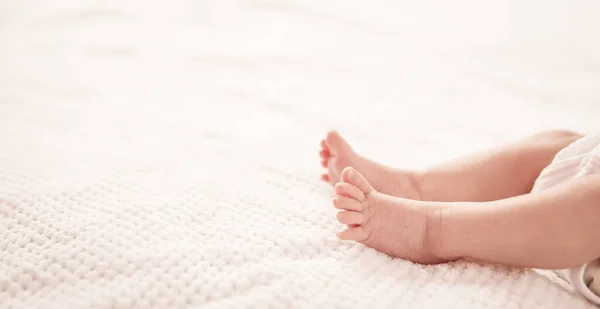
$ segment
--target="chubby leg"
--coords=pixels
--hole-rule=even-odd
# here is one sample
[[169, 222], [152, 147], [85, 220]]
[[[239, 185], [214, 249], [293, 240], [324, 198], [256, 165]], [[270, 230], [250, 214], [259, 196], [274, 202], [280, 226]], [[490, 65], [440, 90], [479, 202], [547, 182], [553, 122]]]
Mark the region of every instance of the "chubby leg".
[[340, 239], [358, 242], [386, 254], [423, 264], [439, 263], [464, 258], [519, 267], [527, 267], [551, 269], [563, 269], [577, 266], [597, 258], [600, 254], [600, 228], [600, 174], [580, 177], [540, 192], [489, 202], [424, 202], [394, 197], [377, 192], [363, 176], [352, 168], [347, 168], [342, 172], [341, 181], [334, 187], [338, 197], [332, 202], [340, 211], [337, 216], [339, 222], [346, 225], [346, 229], [337, 234]]
[[529, 193], [541, 171], [550, 163], [559, 151], [582, 136], [576, 133], [565, 131], [551, 131], [539, 133], [515, 142], [478, 153], [421, 171], [402, 170], [385, 166], [358, 155], [338, 133], [333, 130], [321, 144], [322, 165], [327, 168], [327, 173], [321, 177], [334, 185], [340, 181], [342, 170], [347, 167], [353, 167], [367, 179], [377, 191], [384, 194], [416, 200], [453, 202], [454, 201], [491, 201]]
[[583, 136], [576, 133], [565, 131], [550, 131], [536, 134], [515, 142], [503, 146], [478, 153], [440, 165], [419, 173], [419, 189], [424, 200], [449, 202], [456, 201], [492, 201], [526, 194], [531, 191], [535, 181], [543, 169], [550, 164], [558, 152]]
[[432, 251], [437, 252], [434, 256], [453, 259], [466, 258], [492, 263], [503, 264], [512, 266], [548, 269], [560, 269], [576, 267], [600, 257], [600, 206], [600, 175], [587, 175], [570, 180], [545, 190], [529, 194], [491, 202], [472, 202], [438, 203], [437, 214], [431, 217], [428, 233], [430, 242], [434, 244]]

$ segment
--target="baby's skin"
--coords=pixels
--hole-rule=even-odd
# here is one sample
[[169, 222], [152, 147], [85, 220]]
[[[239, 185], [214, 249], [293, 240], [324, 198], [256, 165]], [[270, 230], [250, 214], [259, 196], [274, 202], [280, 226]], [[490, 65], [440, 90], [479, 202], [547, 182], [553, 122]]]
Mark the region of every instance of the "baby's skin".
[[544, 191], [531, 193], [535, 181], [545, 167], [549, 165], [560, 150], [583, 136], [565, 130], [539, 133], [515, 142], [421, 171], [402, 170], [385, 166], [358, 155], [336, 131], [329, 133], [321, 143], [321, 165], [328, 170], [320, 177], [334, 186], [336, 196], [333, 200], [333, 206], [338, 209], [337, 220], [346, 227], [336, 235], [342, 240], [355, 241], [392, 256], [423, 264], [440, 263], [464, 258], [519, 267], [558, 269], [574, 267], [600, 257], [600, 188], [600, 175], [592, 175], [570, 180]]

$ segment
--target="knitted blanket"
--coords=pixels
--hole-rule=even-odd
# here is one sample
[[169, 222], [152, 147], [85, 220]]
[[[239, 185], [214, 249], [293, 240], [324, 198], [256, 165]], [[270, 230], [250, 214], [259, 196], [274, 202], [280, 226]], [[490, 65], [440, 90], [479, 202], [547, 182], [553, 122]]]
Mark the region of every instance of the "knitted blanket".
[[563, 1], [511, 0], [498, 3], [471, 1], [410, 1], [224, 0], [190, 1], [0, 0], [0, 308], [593, 308], [551, 272], [508, 268], [462, 261], [427, 267], [390, 257], [358, 244], [338, 240], [331, 186], [320, 181], [319, 141], [329, 129], [338, 129], [360, 153], [394, 167], [419, 168], [549, 128], [568, 128], [585, 133], [597, 130], [600, 94], [599, 1]]

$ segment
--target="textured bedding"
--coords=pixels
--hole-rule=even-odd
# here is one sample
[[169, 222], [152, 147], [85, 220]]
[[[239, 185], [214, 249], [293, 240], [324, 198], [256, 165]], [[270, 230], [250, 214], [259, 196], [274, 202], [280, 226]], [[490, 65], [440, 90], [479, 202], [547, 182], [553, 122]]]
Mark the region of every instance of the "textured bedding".
[[594, 308], [552, 272], [518, 269], [464, 262], [425, 267], [389, 257], [362, 246], [338, 240], [331, 188], [319, 180], [318, 142], [330, 128], [338, 129], [363, 154], [396, 167], [418, 168], [549, 128], [565, 128], [585, 133], [598, 132], [600, 108], [600, 2], [595, 0], [555, 1], [446, 1], [250, 0], [178, 1], [0, 0], [0, 308]]

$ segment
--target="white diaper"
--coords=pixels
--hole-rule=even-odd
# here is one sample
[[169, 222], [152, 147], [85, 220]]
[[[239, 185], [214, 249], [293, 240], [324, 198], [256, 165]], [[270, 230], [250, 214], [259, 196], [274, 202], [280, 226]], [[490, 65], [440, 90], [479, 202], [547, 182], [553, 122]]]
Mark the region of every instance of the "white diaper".
[[[596, 174], [600, 174], [600, 134], [598, 135], [585, 137], [578, 140], [560, 151], [550, 165], [544, 169], [536, 181], [532, 192], [541, 191], [568, 180], [587, 175]], [[600, 305], [600, 258], [581, 266], [570, 269], [562, 270], [558, 270], [557, 274], [572, 285], [579, 293], [595, 304]]]

